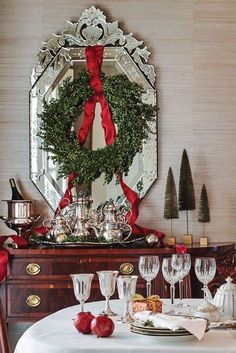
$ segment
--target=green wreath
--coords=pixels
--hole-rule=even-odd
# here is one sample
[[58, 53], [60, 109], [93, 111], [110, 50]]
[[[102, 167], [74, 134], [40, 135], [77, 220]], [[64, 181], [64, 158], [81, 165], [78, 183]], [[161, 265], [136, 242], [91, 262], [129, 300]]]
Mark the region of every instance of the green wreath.
[[150, 131], [150, 122], [155, 114], [156, 107], [142, 102], [143, 87], [130, 81], [125, 75], [107, 76], [102, 72], [103, 92], [108, 103], [112, 114], [112, 118], [117, 127], [117, 134], [114, 143], [103, 148], [99, 148], [92, 151], [79, 144], [76, 139], [73, 127], [78, 117], [83, 111], [85, 101], [90, 99], [93, 93], [89, 85], [89, 77], [87, 71], [82, 71], [76, 79], [72, 81], [67, 79], [59, 89], [59, 98], [44, 102], [44, 109], [41, 115], [41, 123], [38, 135], [42, 138], [42, 149], [51, 153], [53, 161], [59, 163], [59, 177], [66, 177], [70, 172], [75, 172], [77, 176], [74, 181], [74, 185], [79, 185], [92, 182], [96, 179], [103, 173], [105, 178], [105, 182], [109, 183], [114, 175], [127, 174], [136, 154], [142, 150], [142, 142], [147, 139]]

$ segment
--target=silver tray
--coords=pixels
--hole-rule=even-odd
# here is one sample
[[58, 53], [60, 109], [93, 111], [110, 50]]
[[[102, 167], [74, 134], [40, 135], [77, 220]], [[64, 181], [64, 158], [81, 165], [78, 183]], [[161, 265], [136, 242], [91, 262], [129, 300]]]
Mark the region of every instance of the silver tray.
[[126, 247], [128, 246], [137, 244], [144, 241], [144, 237], [135, 239], [118, 242], [88, 242], [79, 242], [81, 241], [75, 242], [68, 242], [58, 243], [45, 239], [40, 239], [40, 237], [37, 237], [31, 236], [28, 242], [32, 245], [37, 245], [43, 247], [50, 247], [65, 248], [63, 247], [70, 248], [77, 248], [75, 247], [84, 248], [93, 248], [102, 247], [100, 248], [109, 247], [107, 248], [114, 247]]

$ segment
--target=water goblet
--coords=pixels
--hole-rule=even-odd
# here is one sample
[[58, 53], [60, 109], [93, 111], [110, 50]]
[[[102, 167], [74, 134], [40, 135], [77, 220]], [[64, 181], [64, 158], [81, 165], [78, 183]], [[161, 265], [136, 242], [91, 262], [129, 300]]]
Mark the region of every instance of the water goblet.
[[107, 270], [105, 271], [97, 271], [98, 276], [99, 278], [99, 282], [101, 293], [105, 298], [106, 301], [105, 308], [101, 313], [109, 316], [113, 316], [117, 315], [116, 313], [111, 310], [109, 302], [110, 297], [114, 294], [116, 281], [116, 278], [118, 274], [118, 271]]
[[203, 287], [202, 289], [204, 292], [204, 302], [208, 301], [207, 300], [207, 295], [206, 295], [209, 290], [207, 284], [212, 281], [215, 275], [216, 271], [216, 263], [215, 258], [209, 257], [202, 257], [200, 258], [196, 258], [195, 261], [195, 273], [199, 281], [203, 283]]
[[175, 290], [175, 283], [177, 283], [179, 281], [180, 277], [180, 270], [173, 267], [172, 264], [172, 257], [167, 257], [169, 258], [164, 258], [162, 262], [162, 271], [164, 279], [170, 284], [170, 290], [171, 304], [171, 308], [170, 313], [174, 313], [175, 312], [174, 308]]
[[172, 257], [172, 264], [173, 268], [175, 268], [180, 271], [179, 276], [179, 299], [180, 299], [179, 303], [174, 306], [176, 307], [184, 307], [188, 306], [183, 302], [183, 294], [184, 284], [183, 280], [185, 276], [187, 276], [190, 270], [191, 266], [191, 259], [190, 254], [184, 253], [186, 254], [173, 254]]
[[84, 304], [88, 299], [90, 295], [91, 287], [91, 283], [94, 276], [94, 274], [70, 274], [71, 277], [73, 282], [74, 293], [75, 297], [80, 303], [80, 311], [83, 312], [84, 312]]
[[136, 285], [138, 276], [133, 275], [131, 276], [127, 275], [117, 276], [117, 285], [119, 298], [125, 303], [125, 307], [123, 315], [120, 320], [123, 323], [128, 323], [132, 321], [133, 320], [131, 310], [131, 301], [135, 294], [136, 289]]
[[146, 280], [146, 294], [148, 298], [151, 294], [151, 282], [157, 275], [160, 267], [159, 258], [158, 256], [140, 256], [139, 263], [139, 271], [142, 278]]

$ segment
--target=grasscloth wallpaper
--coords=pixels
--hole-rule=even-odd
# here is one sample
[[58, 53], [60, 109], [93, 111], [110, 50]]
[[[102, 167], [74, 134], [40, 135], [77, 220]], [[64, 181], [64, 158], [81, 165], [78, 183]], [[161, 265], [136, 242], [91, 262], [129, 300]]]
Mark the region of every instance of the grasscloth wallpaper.
[[[159, 229], [169, 235], [170, 223], [163, 219], [163, 207], [166, 178], [169, 166], [172, 166], [178, 189], [179, 170], [182, 150], [187, 149], [193, 176], [197, 206], [199, 201], [201, 187], [205, 182], [208, 193], [211, 216], [211, 222], [205, 227], [211, 241], [236, 241], [236, 231], [236, 0], [121, 0], [103, 0], [96, 2], [81, 0], [36, 0], [0, 0], [0, 189], [0, 199], [9, 199], [11, 195], [8, 179], [13, 176], [20, 186], [20, 190], [26, 197], [37, 199], [37, 213], [52, 216], [52, 212], [29, 179], [29, 106], [28, 99], [31, 69], [36, 63], [36, 55], [41, 43], [52, 33], [63, 30], [67, 20], [77, 20], [84, 9], [94, 5], [104, 11], [110, 21], [119, 20], [120, 26], [125, 32], [133, 32], [136, 38], [144, 41], [151, 53], [150, 62], [156, 67], [159, 112], [158, 161], [158, 179], [141, 204], [138, 224]], [[197, 223], [197, 211], [190, 213], [190, 230], [197, 242], [203, 230], [202, 224]], [[181, 213], [180, 219], [173, 222], [173, 231], [179, 240], [185, 232], [185, 215]], [[12, 233], [1, 221], [0, 230], [2, 234]], [[6, 215], [6, 204], [0, 202], [0, 214]]]

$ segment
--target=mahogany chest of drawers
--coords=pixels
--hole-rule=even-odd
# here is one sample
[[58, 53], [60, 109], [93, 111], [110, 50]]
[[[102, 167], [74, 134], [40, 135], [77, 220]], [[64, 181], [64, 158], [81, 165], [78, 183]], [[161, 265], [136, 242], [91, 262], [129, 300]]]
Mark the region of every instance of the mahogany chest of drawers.
[[[10, 254], [9, 259], [7, 279], [1, 287], [1, 296], [6, 314], [7, 322], [31, 321], [35, 321], [51, 313], [68, 306], [74, 305], [78, 303], [75, 298], [70, 274], [75, 273], [95, 273], [102, 270], [117, 270], [122, 274], [139, 274], [138, 267], [138, 262], [140, 255], [154, 254], [159, 255], [160, 259], [171, 254], [175, 251], [169, 248], [143, 248], [131, 249], [79, 248], [56, 249], [9, 249]], [[198, 256], [217, 256], [224, 253], [234, 248], [234, 244], [213, 244], [207, 247], [192, 246], [189, 250], [192, 256], [192, 261]], [[162, 297], [169, 297], [169, 289], [163, 278], [160, 270], [158, 275], [152, 284], [152, 293], [158, 294]], [[187, 291], [188, 296], [198, 297], [202, 295], [201, 285], [195, 278], [193, 268], [191, 274], [191, 281]], [[100, 293], [98, 279], [95, 275], [92, 284], [91, 295], [88, 301], [94, 301], [104, 299]], [[137, 286], [137, 292], [145, 295], [145, 282], [139, 275]], [[113, 298], [117, 297], [116, 291]]]

